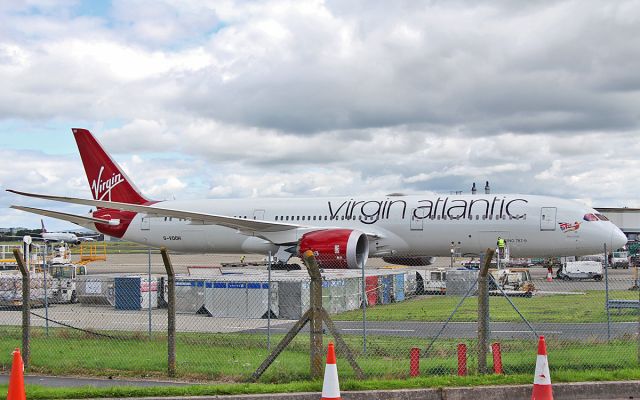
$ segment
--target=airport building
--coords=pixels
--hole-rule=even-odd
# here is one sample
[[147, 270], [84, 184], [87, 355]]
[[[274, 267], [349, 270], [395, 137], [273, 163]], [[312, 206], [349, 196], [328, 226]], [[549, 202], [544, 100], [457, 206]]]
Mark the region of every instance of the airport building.
[[640, 208], [629, 208], [625, 207], [619, 208], [606, 208], [596, 208], [596, 210], [602, 213], [626, 234], [629, 241], [640, 241]]

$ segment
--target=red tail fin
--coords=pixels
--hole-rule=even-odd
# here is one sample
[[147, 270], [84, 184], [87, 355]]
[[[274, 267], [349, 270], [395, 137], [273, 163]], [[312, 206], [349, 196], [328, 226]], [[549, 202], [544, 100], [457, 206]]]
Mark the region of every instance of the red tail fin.
[[72, 129], [82, 160], [93, 197], [96, 200], [103, 200], [128, 203], [133, 204], [144, 204], [150, 202], [140, 192], [125, 174], [105, 151], [100, 144], [88, 130], [84, 129]]

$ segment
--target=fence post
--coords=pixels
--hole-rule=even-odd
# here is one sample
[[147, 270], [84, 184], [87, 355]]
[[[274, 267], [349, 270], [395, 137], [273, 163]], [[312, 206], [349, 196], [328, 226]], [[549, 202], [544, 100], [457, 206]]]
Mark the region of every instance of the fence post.
[[[152, 280], [151, 273], [151, 248], [152, 247], [148, 246], [148, 277], [147, 275], [148, 283], [148, 294], [147, 292], [148, 298], [148, 335], [150, 340], [152, 336], [152, 305], [151, 307], [152, 299], [152, 293], [151, 289], [152, 285], [151, 278]], [[158, 285], [155, 286], [158, 288]], [[157, 291], [156, 296], [157, 298]]]
[[492, 248], [487, 248], [484, 261], [480, 268], [478, 280], [478, 371], [481, 375], [487, 373], [487, 367], [486, 356], [488, 352], [489, 344], [489, 304], [488, 281], [488, 271], [490, 264], [495, 252]]
[[605, 266], [604, 270], [605, 276], [605, 303], [607, 319], [607, 339], [609, 343], [611, 340], [611, 323], [609, 301], [609, 287], [608, 270], [611, 265], [609, 265], [609, 256], [607, 252], [607, 246], [604, 242], [604, 260]]
[[271, 348], [271, 306], [272, 284], [271, 276], [272, 268], [272, 254], [269, 250], [268, 257], [268, 293], [267, 298], [268, 296], [267, 305], [267, 348], [270, 352]]
[[176, 358], [175, 337], [176, 333], [175, 312], [175, 275], [167, 250], [164, 246], [160, 250], [168, 277], [168, 284], [167, 303], [168, 301], [167, 314], [168, 321], [167, 328], [168, 354], [168, 374], [170, 377], [174, 377], [176, 372]]
[[366, 282], [365, 269], [361, 267], [361, 277], [362, 281], [361, 285], [362, 295], [362, 311], [363, 333], [363, 354], [366, 354], [367, 348], [367, 329], [366, 310], [368, 302], [366, 287]]
[[26, 266], [20, 250], [14, 248], [13, 253], [19, 268], [22, 275], [22, 355], [25, 369], [28, 369], [30, 362], [30, 273]]
[[310, 325], [310, 370], [312, 379], [316, 379], [322, 377], [323, 369], [323, 339], [322, 316], [321, 312], [322, 306], [322, 280], [317, 263], [314, 257], [305, 257], [304, 261], [307, 266], [311, 278], [310, 287], [310, 307], [311, 313], [309, 321]]

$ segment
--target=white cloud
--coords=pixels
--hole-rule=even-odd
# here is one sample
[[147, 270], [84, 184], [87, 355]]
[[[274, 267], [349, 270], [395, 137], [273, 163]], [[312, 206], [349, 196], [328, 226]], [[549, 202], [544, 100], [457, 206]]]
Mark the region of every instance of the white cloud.
[[[102, 14], [81, 15], [78, 2], [25, 1], [0, 3], [0, 83], [0, 119], [39, 125], [87, 124], [145, 193], [154, 198], [282, 196], [465, 190], [488, 179], [495, 191], [535, 193], [587, 199], [597, 205], [640, 206], [637, 185], [629, 184], [640, 178], [637, 157], [640, 151], [640, 42], [640, 4], [632, 1], [606, 2], [573, 0], [527, 4], [505, 1], [478, 4], [466, 1], [432, 2], [308, 1], [267, 0], [258, 2], [117, 0]], [[0, 171], [0, 186], [64, 194], [89, 195], [78, 157], [50, 156], [33, 145], [26, 151], [5, 150], [4, 156], [17, 159], [15, 172]], [[0, 200], [5, 206], [16, 198], [1, 194]], [[11, 131], [0, 132], [1, 137], [10, 139]]]

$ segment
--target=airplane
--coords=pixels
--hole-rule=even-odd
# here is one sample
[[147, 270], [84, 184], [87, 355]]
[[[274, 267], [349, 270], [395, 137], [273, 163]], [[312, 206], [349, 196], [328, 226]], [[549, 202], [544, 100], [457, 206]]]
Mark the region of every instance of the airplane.
[[[40, 235], [29, 235], [34, 240], [40, 240], [46, 242], [61, 242], [71, 244], [81, 244], [82, 242], [95, 241], [95, 237], [99, 236], [99, 234], [95, 235], [83, 236], [78, 236], [74, 233], [70, 232], [49, 232], [46, 228], [42, 219], [41, 218], [41, 223], [42, 229]], [[23, 238], [23, 236], [7, 236], [5, 237], [19, 238]]]
[[95, 236], [78, 236], [71, 232], [48, 232], [45, 227], [43, 219], [41, 219], [42, 232], [40, 238], [46, 242], [62, 242], [75, 244], [79, 244], [86, 241], [95, 241]]
[[501, 237], [507, 242], [511, 257], [526, 257], [584, 255], [602, 252], [605, 244], [611, 249], [619, 248], [627, 242], [626, 236], [602, 214], [580, 202], [544, 196], [515, 194], [482, 194], [460, 195], [427, 194], [407, 195], [395, 193], [385, 196], [358, 196], [315, 198], [215, 199], [155, 201], [144, 196], [87, 129], [72, 129], [82, 160], [93, 199], [37, 194], [8, 189], [12, 193], [24, 196], [96, 207], [94, 211], [85, 216], [16, 205], [11, 208], [65, 220], [107, 235], [151, 246], [191, 253], [272, 254], [278, 262], [286, 263], [291, 256], [299, 256], [307, 250], [313, 251], [322, 268], [364, 268], [369, 257], [391, 257], [400, 264], [435, 256], [450, 256], [454, 247], [465, 254], [480, 254], [488, 248], [495, 248], [497, 238]]

